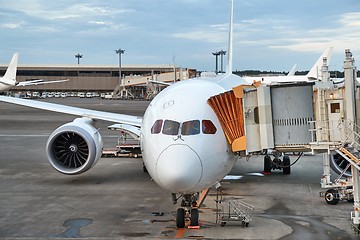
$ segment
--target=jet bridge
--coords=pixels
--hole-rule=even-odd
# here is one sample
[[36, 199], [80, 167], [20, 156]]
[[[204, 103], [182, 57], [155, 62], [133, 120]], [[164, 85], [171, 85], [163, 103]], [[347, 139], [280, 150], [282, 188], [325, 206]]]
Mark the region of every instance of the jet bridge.
[[[319, 75], [319, 80], [315, 82], [280, 83], [243, 85], [234, 88], [230, 91], [210, 98], [208, 102], [213, 109], [221, 123], [225, 134], [234, 153], [241, 155], [264, 154], [264, 172], [269, 172], [274, 169], [282, 169], [285, 174], [290, 174], [290, 160], [286, 153], [293, 152], [310, 152], [314, 154], [323, 153], [324, 157], [323, 165], [324, 171], [320, 186], [328, 190], [324, 194], [326, 202], [330, 204], [335, 204], [341, 200], [354, 200], [354, 211], [351, 215], [354, 230], [360, 235], [360, 181], [359, 177], [360, 163], [360, 113], [360, 87], [356, 79], [356, 68], [351, 52], [347, 48], [345, 52], [346, 57], [344, 64], [345, 79], [330, 80], [326, 58], [323, 59], [323, 66]], [[333, 183], [330, 179], [330, 167], [340, 175]], [[274, 153], [274, 160], [270, 158], [269, 152]], [[279, 157], [284, 154], [282, 161]]]
[[306, 151], [310, 151], [311, 135], [309, 122], [314, 120], [313, 87], [314, 83], [291, 83], [293, 84], [253, 85], [242, 85], [230, 91], [210, 98], [208, 102], [218, 117], [223, 127], [225, 133], [234, 152], [243, 152], [247, 155], [255, 153], [265, 152], [270, 149], [283, 152]]

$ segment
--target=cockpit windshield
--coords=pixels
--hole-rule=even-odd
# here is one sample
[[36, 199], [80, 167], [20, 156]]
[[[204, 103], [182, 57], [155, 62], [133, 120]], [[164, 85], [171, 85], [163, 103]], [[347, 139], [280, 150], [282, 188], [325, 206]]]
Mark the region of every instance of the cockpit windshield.
[[163, 122], [163, 120], [157, 120], [153, 125], [151, 129], [151, 133], [154, 134], [159, 134], [161, 131], [162, 126]]
[[200, 121], [198, 120], [191, 120], [193, 121], [188, 121], [183, 123], [182, 125], [181, 132], [182, 135], [195, 135], [200, 134]]
[[[200, 134], [201, 132], [204, 134], [215, 134], [217, 130], [215, 126], [211, 120], [202, 120], [200, 125], [200, 120], [196, 120], [186, 121], [182, 123], [177, 122], [177, 121], [170, 120], [166, 120], [158, 119], [160, 120], [156, 120], [151, 129], [151, 133], [154, 134], [159, 134], [161, 133], [165, 135], [176, 135], [180, 134], [185, 136], [196, 135]], [[181, 128], [181, 132], [179, 134], [179, 132], [180, 127]]]
[[164, 122], [164, 126], [162, 132], [163, 134], [168, 135], [178, 135], [179, 131], [180, 123], [175, 121], [169, 120], [165, 120]]
[[202, 130], [204, 134], [215, 134], [217, 130], [215, 126], [211, 120], [202, 120]]

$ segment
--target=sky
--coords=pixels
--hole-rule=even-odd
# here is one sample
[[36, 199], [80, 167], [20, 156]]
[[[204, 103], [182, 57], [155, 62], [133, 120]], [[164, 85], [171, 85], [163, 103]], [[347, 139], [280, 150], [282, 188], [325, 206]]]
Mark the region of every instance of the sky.
[[[76, 53], [83, 54], [80, 64], [93, 65], [118, 64], [118, 56], [114, 50], [121, 48], [125, 50], [122, 59], [122, 65], [155, 64], [175, 64], [180, 67], [193, 68], [202, 71], [215, 71], [215, 58], [212, 53], [221, 50], [227, 50], [228, 27], [230, 8], [230, 0], [86, 0], [18, 0], [14, 1], [0, 0], [0, 35], [1, 39], [0, 56], [0, 64], [8, 64], [14, 52], [19, 52], [19, 64], [77, 64]], [[360, 0], [234, 0], [234, 25], [233, 70], [250, 70], [289, 71], [295, 63], [299, 71], [309, 70], [324, 50], [330, 46], [334, 47], [333, 57], [329, 66], [330, 70], [342, 70], [345, 49], [349, 47], [358, 63], [360, 58]]]

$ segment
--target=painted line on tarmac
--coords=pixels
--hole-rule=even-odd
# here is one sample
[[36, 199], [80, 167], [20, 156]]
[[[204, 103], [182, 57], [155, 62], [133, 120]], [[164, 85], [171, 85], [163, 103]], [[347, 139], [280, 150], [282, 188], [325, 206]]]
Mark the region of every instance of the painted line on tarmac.
[[178, 229], [177, 234], [175, 236], [176, 239], [183, 238], [183, 236], [186, 230], [186, 228], [180, 228], [182, 229]]

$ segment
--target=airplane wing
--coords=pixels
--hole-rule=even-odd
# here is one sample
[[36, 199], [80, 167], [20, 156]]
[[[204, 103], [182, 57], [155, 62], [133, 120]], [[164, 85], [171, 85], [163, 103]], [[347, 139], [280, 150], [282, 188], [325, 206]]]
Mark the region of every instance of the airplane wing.
[[51, 111], [55, 112], [68, 114], [83, 117], [87, 117], [93, 119], [106, 121], [116, 123], [121, 123], [138, 127], [141, 127], [142, 121], [142, 117], [114, 113], [98, 111], [69, 106], [58, 104], [38, 101], [25, 99], [9, 97], [4, 96], [0, 96], [0, 101], [14, 104], [33, 108]]
[[70, 80], [68, 79], [63, 80], [49, 81], [45, 81], [41, 79], [36, 79], [38, 80], [25, 81], [19, 82], [16, 86], [20, 87], [24, 86], [39, 85], [48, 84], [57, 83], [66, 82]]

